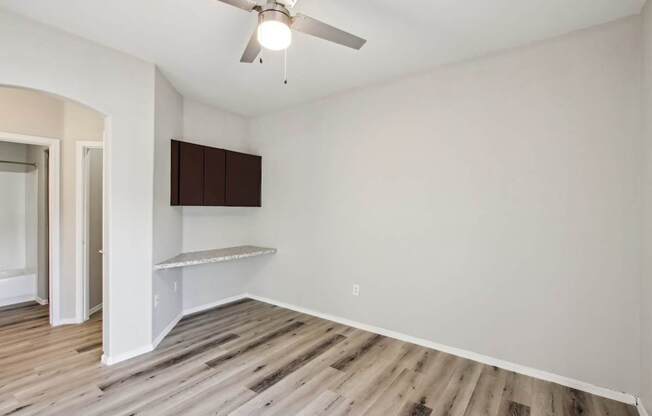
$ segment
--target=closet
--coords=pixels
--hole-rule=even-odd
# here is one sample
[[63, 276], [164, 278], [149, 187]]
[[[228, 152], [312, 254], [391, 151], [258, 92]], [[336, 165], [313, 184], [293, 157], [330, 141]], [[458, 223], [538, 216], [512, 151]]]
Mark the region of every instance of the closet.
[[0, 306], [8, 305], [36, 299], [38, 294], [37, 272], [38, 268], [38, 229], [39, 225], [38, 164], [30, 159], [30, 146], [5, 142], [0, 142], [0, 201]]

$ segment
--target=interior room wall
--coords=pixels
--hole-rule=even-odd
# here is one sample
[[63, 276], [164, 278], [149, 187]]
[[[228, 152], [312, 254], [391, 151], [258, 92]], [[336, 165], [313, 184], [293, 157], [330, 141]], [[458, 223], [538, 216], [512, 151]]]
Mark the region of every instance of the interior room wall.
[[[2, 195], [0, 202], [0, 271], [26, 268], [27, 258], [26, 254], [27, 240], [27, 214], [26, 210], [27, 196], [27, 185], [25, 168], [6, 164], [0, 164], [0, 188]], [[27, 145], [18, 144], [0, 141], [0, 160], [8, 160], [18, 162], [27, 162]]]
[[[182, 208], [170, 206], [170, 181], [171, 139], [183, 137], [183, 100], [181, 96], [158, 69], [156, 73], [155, 96], [155, 145], [153, 227], [153, 262], [157, 263], [179, 254], [182, 250]], [[152, 305], [152, 337], [155, 341], [165, 328], [181, 313], [183, 306], [182, 295], [183, 291], [181, 269], [170, 270], [153, 272], [153, 294], [159, 298], [158, 305]]]
[[36, 136], [60, 138], [63, 131], [63, 108], [61, 99], [47, 94], [40, 94], [28, 89], [18, 88], [3, 88], [0, 82], [0, 114], [4, 115], [0, 119], [0, 131]]
[[[104, 116], [96, 111], [85, 106], [64, 99], [63, 103], [63, 126], [61, 146], [61, 239], [62, 243], [61, 252], [61, 275], [65, 276], [62, 280], [61, 289], [62, 293], [75, 296], [76, 290], [76, 246], [82, 242], [76, 242], [76, 182], [77, 178], [76, 165], [76, 141], [103, 141], [104, 121]], [[76, 298], [71, 301], [66, 301], [62, 306], [62, 316], [74, 318], [76, 314]]]
[[[636, 394], [639, 390], [640, 346], [639, 309], [642, 203], [639, 183], [643, 173], [641, 131], [641, 41], [639, 16], [524, 47], [449, 66], [388, 84], [362, 89], [256, 119], [251, 124], [252, 150], [264, 156], [263, 208], [254, 211], [255, 244], [274, 244], [280, 251], [258, 265], [251, 291], [255, 294], [617, 390]], [[352, 284], [361, 284], [360, 297], [352, 296]], [[199, 231], [188, 226], [183, 240]]]
[[89, 261], [89, 310], [99, 307], [102, 303], [103, 267], [102, 254], [98, 252], [102, 249], [103, 237], [103, 149], [90, 149], [88, 154], [89, 168], [89, 209], [88, 226], [89, 234], [88, 239]]
[[643, 266], [641, 293], [641, 400], [648, 411], [652, 409], [652, 4], [647, 2], [642, 12], [643, 38], [643, 72], [644, 76], [643, 99], [644, 141], [645, 149], [644, 153], [646, 170], [643, 182], [643, 193], [645, 198], [644, 235]]
[[[44, 91], [82, 103], [107, 116], [110, 123], [110, 138], [104, 147], [108, 162], [105, 167], [107, 174], [105, 185], [107, 197], [104, 214], [107, 220], [105, 253], [106, 267], [110, 277], [104, 292], [105, 307], [104, 312], [104, 353], [108, 362], [144, 351], [151, 344], [152, 244], [152, 225], [154, 154], [154, 66], [139, 59], [2, 10], [0, 19], [0, 83]], [[107, 309], [106, 301], [117, 307]]]
[[[37, 275], [38, 261], [38, 197], [39, 185], [38, 164], [36, 167], [32, 166], [25, 166], [23, 174], [25, 186], [25, 201], [24, 205], [25, 211], [25, 262], [24, 267], [31, 273]], [[30, 150], [31, 146], [27, 146], [26, 151], [25, 158], [28, 163], [35, 163], [30, 160]]]
[[[0, 201], [0, 305], [4, 306], [36, 299], [37, 291], [37, 254], [38, 238], [37, 230], [38, 222], [37, 209], [38, 189], [37, 184], [38, 172], [36, 167], [24, 164], [0, 163], [0, 193], [2, 197]], [[0, 133], [0, 160], [15, 162], [31, 163], [29, 156], [31, 146], [3, 141]]]
[[[37, 291], [36, 295], [38, 300], [43, 303], [49, 300], [49, 233], [48, 202], [49, 198], [48, 193], [48, 168], [49, 162], [48, 158], [47, 147], [43, 146], [28, 145], [28, 161], [37, 165], [37, 221], [36, 252], [37, 260], [36, 264], [37, 276]], [[8, 103], [0, 99], [0, 103]]]
[[[258, 208], [212, 207], [183, 207], [183, 251], [192, 251], [251, 244], [252, 215]], [[248, 121], [243, 117], [223, 111], [217, 108], [190, 100], [184, 98], [183, 127], [184, 140], [205, 145], [245, 152], [249, 152], [251, 148], [246, 141], [248, 134]], [[229, 263], [206, 265], [183, 269], [184, 288], [183, 295], [184, 310], [190, 309], [215, 302], [219, 300], [243, 293], [251, 275], [251, 264], [247, 262], [233, 262]]]

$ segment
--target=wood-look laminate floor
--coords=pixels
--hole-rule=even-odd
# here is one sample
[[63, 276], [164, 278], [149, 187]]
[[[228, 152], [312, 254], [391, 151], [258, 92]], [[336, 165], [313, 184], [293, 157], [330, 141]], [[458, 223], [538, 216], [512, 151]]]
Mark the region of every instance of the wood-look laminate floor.
[[442, 353], [255, 301], [245, 300], [184, 318], [154, 352], [110, 367], [101, 366], [101, 318], [97, 317], [82, 325], [49, 328], [46, 307], [33, 305], [0, 311], [0, 414], [8, 415], [325, 415], [518, 416], [633, 416], [637, 414], [634, 407]]

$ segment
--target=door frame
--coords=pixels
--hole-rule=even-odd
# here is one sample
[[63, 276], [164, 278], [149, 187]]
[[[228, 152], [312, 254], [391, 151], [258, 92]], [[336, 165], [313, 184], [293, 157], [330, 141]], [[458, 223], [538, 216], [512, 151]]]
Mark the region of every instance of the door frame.
[[61, 142], [59, 138], [25, 135], [0, 131], [0, 140], [15, 143], [31, 145], [45, 146], [49, 148], [48, 171], [48, 190], [49, 251], [48, 255], [49, 269], [49, 317], [50, 325], [55, 326], [70, 323], [61, 319], [60, 286], [60, 256], [61, 244], [60, 221], [60, 172]]
[[[90, 174], [89, 176], [88, 151], [92, 149], [104, 149], [104, 143], [100, 141], [77, 141], [75, 150], [76, 166], [75, 172], [76, 188], [76, 204], [75, 223], [76, 237], [75, 241], [76, 261], [76, 293], [77, 297], [76, 302], [76, 320], [80, 323], [89, 319], [89, 287], [90, 283], [89, 270], [89, 252], [87, 243], [89, 239], [89, 229], [88, 225], [89, 217], [89, 202], [88, 195]], [[103, 188], [102, 197], [102, 204], [104, 207], [105, 197], [105, 191]], [[103, 163], [102, 181], [104, 182], [105, 168]]]

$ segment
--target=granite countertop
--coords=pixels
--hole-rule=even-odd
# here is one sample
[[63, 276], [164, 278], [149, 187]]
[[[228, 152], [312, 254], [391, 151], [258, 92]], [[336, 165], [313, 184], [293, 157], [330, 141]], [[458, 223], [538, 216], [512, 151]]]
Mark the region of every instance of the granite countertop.
[[234, 247], [201, 251], [184, 253], [178, 255], [163, 262], [159, 263], [154, 266], [154, 270], [159, 270], [177, 268], [205, 264], [224, 262], [265, 255], [273, 254], [278, 251], [274, 248], [270, 248], [251, 246]]

